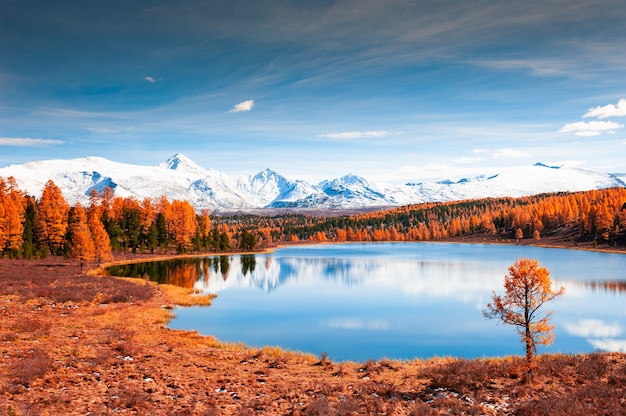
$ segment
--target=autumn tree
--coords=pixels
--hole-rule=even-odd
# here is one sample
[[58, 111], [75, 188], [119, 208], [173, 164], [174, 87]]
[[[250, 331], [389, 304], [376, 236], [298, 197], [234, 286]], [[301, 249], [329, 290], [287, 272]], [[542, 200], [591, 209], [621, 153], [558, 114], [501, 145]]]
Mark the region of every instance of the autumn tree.
[[50, 252], [54, 254], [62, 247], [68, 226], [67, 217], [69, 206], [64, 198], [60, 189], [51, 179], [45, 185], [37, 207], [37, 231], [41, 241], [47, 244]]
[[81, 204], [77, 202], [73, 210], [73, 221], [70, 227], [71, 231], [71, 245], [70, 243], [72, 257], [79, 260], [81, 271], [84, 262], [93, 260], [95, 256], [95, 251], [91, 233], [88, 226], [86, 213]]
[[168, 228], [177, 246], [178, 252], [182, 253], [192, 246], [192, 240], [196, 233], [197, 225], [197, 218], [193, 207], [186, 201], [174, 200], [171, 205], [169, 212], [169, 216], [166, 216], [166, 220], [168, 224]]
[[0, 177], [0, 252], [7, 251], [12, 255], [16, 255], [21, 248], [23, 243], [23, 226], [25, 210], [27, 200], [23, 193], [18, 189], [16, 181], [12, 176], [6, 181]]
[[110, 240], [104, 225], [95, 211], [94, 213], [89, 213], [88, 218], [88, 224], [94, 248], [94, 257], [99, 266], [102, 261], [108, 261], [113, 258]]
[[521, 258], [509, 267], [509, 272], [504, 281], [505, 292], [504, 297], [493, 292], [493, 302], [488, 304], [483, 314], [486, 318], [493, 319], [497, 318], [505, 324], [516, 326], [522, 342], [525, 346], [527, 367], [524, 382], [527, 383], [531, 381], [535, 354], [537, 345], [549, 345], [553, 340], [553, 326], [548, 323], [551, 312], [542, 312], [541, 309], [544, 304], [564, 294], [564, 287], [560, 287], [556, 292], [552, 290], [549, 272], [545, 267], [539, 267], [539, 261], [525, 258]]
[[206, 250], [207, 247], [208, 249], [210, 233], [212, 225], [209, 210], [203, 209], [200, 216], [198, 220], [198, 230], [201, 240], [202, 244]]

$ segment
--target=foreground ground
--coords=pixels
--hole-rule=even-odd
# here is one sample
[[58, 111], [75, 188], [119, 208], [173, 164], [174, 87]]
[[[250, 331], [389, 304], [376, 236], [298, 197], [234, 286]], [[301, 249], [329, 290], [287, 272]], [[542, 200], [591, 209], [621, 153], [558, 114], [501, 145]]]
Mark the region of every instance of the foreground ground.
[[533, 385], [521, 384], [521, 358], [459, 360], [442, 358], [425, 361], [373, 361], [362, 363], [334, 363], [323, 357], [286, 352], [276, 348], [251, 349], [238, 345], [226, 345], [193, 332], [169, 330], [165, 326], [171, 316], [170, 305], [181, 302], [176, 290], [111, 277], [93, 276], [80, 272], [78, 265], [61, 259], [25, 261], [0, 259], [0, 415], [135, 414], [176, 415], [351, 415], [508, 414], [531, 415], [621, 415], [626, 414], [626, 354], [547, 355], [540, 358]]

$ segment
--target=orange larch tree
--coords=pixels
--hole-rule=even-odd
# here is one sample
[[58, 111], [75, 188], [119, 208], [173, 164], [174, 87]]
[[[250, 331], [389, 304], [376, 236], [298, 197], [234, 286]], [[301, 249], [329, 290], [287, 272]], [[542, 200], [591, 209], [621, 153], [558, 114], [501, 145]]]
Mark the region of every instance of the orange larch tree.
[[192, 246], [192, 241], [195, 235], [197, 227], [197, 218], [194, 210], [190, 203], [186, 201], [175, 200], [171, 203], [169, 219], [166, 215], [166, 220], [168, 223], [168, 228], [177, 246], [178, 251], [183, 252]]
[[49, 180], [44, 187], [41, 197], [37, 205], [37, 230], [40, 241], [46, 244], [53, 255], [62, 247], [67, 229], [68, 225], [68, 216], [69, 206], [64, 198], [60, 189], [52, 180]]
[[552, 283], [547, 269], [539, 266], [539, 261], [530, 259], [522, 258], [509, 267], [509, 272], [504, 281], [505, 292], [504, 296], [493, 294], [493, 302], [487, 305], [487, 309], [483, 311], [484, 317], [492, 319], [497, 318], [505, 324], [516, 326], [522, 342], [525, 346], [527, 367], [524, 382], [527, 383], [531, 381], [535, 354], [537, 345], [549, 345], [553, 340], [553, 326], [548, 323], [551, 312], [542, 312], [541, 309], [544, 304], [564, 294], [565, 288], [561, 286], [556, 292], [551, 289]]
[[13, 177], [9, 177], [6, 182], [0, 177], [0, 252], [8, 250], [12, 256], [21, 249], [23, 243], [24, 219], [26, 204], [26, 198], [23, 193], [18, 189], [16, 181]]
[[203, 209], [200, 217], [198, 223], [199, 231], [202, 242], [202, 245], [206, 248], [208, 248], [210, 235], [212, 226], [212, 222], [210, 218], [210, 213], [208, 209]]
[[155, 206], [150, 198], [144, 198], [140, 205], [141, 209], [141, 213], [140, 211], [142, 233], [147, 235], [150, 229], [155, 220], [157, 214], [155, 210]]
[[94, 257], [99, 266], [104, 261], [110, 261], [113, 257], [110, 239], [102, 222], [95, 211], [93, 214], [89, 215], [87, 220], [94, 248]]
[[81, 271], [84, 262], [93, 260], [95, 257], [95, 250], [92, 236], [87, 223], [87, 217], [85, 211], [80, 203], [78, 202], [74, 205], [73, 215], [73, 221], [71, 225], [71, 245], [70, 243], [72, 257], [79, 260]]

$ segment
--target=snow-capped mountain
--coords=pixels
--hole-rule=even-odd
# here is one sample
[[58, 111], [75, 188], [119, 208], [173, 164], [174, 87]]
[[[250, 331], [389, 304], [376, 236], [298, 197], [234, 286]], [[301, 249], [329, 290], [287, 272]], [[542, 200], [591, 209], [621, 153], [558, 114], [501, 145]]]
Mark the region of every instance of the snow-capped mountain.
[[170, 199], [185, 199], [199, 210], [206, 208], [218, 212], [256, 210], [265, 208], [318, 209], [346, 209], [386, 207], [425, 202], [441, 202], [476, 198], [509, 196], [514, 197], [551, 192], [588, 190], [620, 186], [626, 186], [626, 174], [612, 174], [570, 167], [552, 167], [541, 164], [507, 169], [490, 176], [481, 176], [452, 181], [409, 183], [402, 185], [374, 182], [352, 174], [313, 185], [301, 180], [288, 179], [269, 169], [250, 176], [233, 176], [211, 169], [204, 169], [185, 156], [178, 154], [155, 166], [144, 166], [119, 163], [97, 157], [90, 157], [68, 160], [45, 160], [0, 168], [0, 177], [13, 176], [21, 189], [38, 198], [46, 182], [51, 179], [60, 187], [69, 203], [73, 204], [77, 201], [87, 203], [90, 192], [95, 189], [100, 192], [107, 186], [113, 189], [117, 196], [144, 199], [163, 195]]

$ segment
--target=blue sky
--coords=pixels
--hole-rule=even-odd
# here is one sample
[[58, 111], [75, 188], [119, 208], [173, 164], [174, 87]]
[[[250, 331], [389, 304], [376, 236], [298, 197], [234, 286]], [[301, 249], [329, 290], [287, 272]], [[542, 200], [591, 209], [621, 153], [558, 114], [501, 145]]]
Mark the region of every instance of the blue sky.
[[202, 166], [233, 174], [252, 174], [269, 167], [288, 177], [316, 182], [352, 173], [371, 179], [398, 182], [464, 177], [537, 162], [583, 167], [611, 172], [626, 172], [626, 2], [622, 0], [529, 0], [525, 2], [448, 0], [370, 0], [306, 1], [284, 0], [166, 1], [0, 0], [0, 166], [43, 159], [99, 156], [121, 162], [153, 165], [181, 152]]

